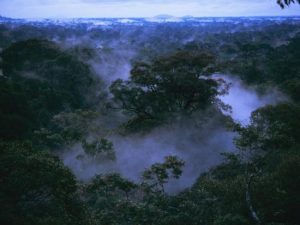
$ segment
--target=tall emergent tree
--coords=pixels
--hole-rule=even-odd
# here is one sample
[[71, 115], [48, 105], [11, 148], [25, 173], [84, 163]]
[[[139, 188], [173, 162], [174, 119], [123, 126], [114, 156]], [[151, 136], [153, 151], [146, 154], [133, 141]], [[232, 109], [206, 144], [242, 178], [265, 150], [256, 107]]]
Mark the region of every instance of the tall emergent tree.
[[111, 91], [114, 96], [115, 107], [120, 108], [131, 115], [133, 124], [156, 124], [174, 117], [176, 115], [190, 114], [196, 111], [204, 110], [211, 106], [218, 104], [217, 95], [222, 94], [217, 81], [207, 77], [214, 72], [214, 59], [211, 55], [204, 53], [179, 52], [172, 56], [159, 58], [150, 63], [137, 63], [132, 70], [130, 79], [126, 81], [120, 79], [114, 82], [111, 87]]

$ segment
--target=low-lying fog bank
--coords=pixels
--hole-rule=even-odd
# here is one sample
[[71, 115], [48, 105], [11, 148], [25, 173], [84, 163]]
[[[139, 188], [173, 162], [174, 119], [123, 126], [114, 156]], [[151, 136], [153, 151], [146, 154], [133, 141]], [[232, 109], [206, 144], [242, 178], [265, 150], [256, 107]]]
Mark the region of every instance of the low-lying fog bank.
[[[64, 163], [71, 168], [78, 178], [82, 180], [88, 180], [97, 174], [117, 172], [126, 178], [139, 183], [143, 171], [155, 163], [163, 161], [165, 156], [171, 155], [175, 155], [184, 160], [185, 164], [183, 174], [179, 180], [171, 180], [165, 188], [170, 193], [174, 193], [182, 190], [192, 185], [200, 174], [206, 171], [220, 162], [222, 158], [220, 153], [225, 152], [231, 152], [235, 151], [235, 147], [233, 143], [233, 139], [236, 134], [215, 123], [216, 119], [209, 117], [204, 125], [198, 125], [196, 120], [183, 123], [175, 123], [154, 129], [149, 133], [142, 135], [137, 135], [121, 136], [117, 135], [109, 136], [108, 139], [113, 142], [116, 157], [116, 161], [108, 161], [98, 162], [86, 156], [83, 160], [79, 160], [77, 156], [85, 153], [80, 144], [77, 145], [63, 155]], [[231, 116], [235, 121], [245, 125], [249, 124], [251, 113], [258, 108], [268, 104], [274, 104], [286, 98], [276, 90], [271, 90], [262, 95], [258, 94], [256, 90], [246, 85], [239, 79], [232, 76], [220, 74], [216, 74], [212, 76], [216, 79], [222, 79], [230, 84], [228, 94], [220, 97], [223, 102], [231, 106], [231, 112], [223, 112]], [[201, 117], [201, 114], [197, 116]]]

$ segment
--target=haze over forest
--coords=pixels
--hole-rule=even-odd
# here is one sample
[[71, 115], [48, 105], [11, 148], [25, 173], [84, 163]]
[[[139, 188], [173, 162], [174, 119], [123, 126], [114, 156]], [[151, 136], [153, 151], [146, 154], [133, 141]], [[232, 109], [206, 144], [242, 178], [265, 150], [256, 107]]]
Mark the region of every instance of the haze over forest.
[[298, 0], [276, 1], [217, 0], [213, 2], [190, 0], [186, 1], [106, 0], [65, 0], [61, 1], [35, 0], [1, 0], [0, 6], [0, 100], [0, 224], [7, 225], [215, 225], [299, 225], [300, 195], [300, 7]]

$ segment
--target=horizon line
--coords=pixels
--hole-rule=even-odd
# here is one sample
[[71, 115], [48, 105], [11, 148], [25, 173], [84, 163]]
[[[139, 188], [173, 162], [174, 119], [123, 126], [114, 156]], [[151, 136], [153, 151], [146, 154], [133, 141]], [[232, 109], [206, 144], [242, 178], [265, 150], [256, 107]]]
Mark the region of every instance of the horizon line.
[[163, 15], [159, 15], [146, 17], [135, 16], [123, 17], [9, 17], [0, 15], [0, 18], [13, 19], [17, 19], [15, 20], [21, 19], [19, 20], [34, 19], [140, 19], [157, 18], [165, 16], [167, 18], [183, 18], [187, 17], [194, 18], [259, 18], [266, 17], [264, 18], [276, 17], [287, 18], [292, 17], [290, 18], [300, 17], [300, 15], [263, 15], [243, 16], [193, 16], [189, 15], [183, 16]]

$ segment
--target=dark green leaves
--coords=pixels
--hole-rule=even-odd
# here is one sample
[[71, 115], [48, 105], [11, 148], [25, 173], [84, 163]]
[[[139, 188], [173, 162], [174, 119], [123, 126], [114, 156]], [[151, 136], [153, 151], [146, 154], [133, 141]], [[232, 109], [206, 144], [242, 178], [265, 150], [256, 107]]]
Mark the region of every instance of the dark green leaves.
[[77, 185], [75, 179], [69, 170], [63, 166], [59, 159], [46, 152], [33, 149], [30, 144], [24, 143], [0, 143], [0, 197], [1, 208], [0, 219], [3, 224], [18, 224], [23, 225], [38, 224], [42, 225], [47, 224], [85, 224], [84, 219], [84, 210], [80, 202], [77, 193]]
[[285, 8], [285, 6], [288, 6], [293, 3], [299, 3], [300, 5], [300, 0], [277, 0], [277, 2], [280, 6], [281, 8]]
[[182, 168], [185, 164], [183, 160], [181, 160], [176, 156], [169, 156], [165, 157], [165, 161], [162, 163], [157, 163], [153, 164], [150, 168], [146, 170], [143, 174], [144, 185], [145, 185], [153, 191], [160, 191], [164, 192], [164, 184], [167, 183], [170, 178], [174, 178], [177, 179], [181, 176], [182, 172]]
[[101, 138], [100, 139], [93, 141], [90, 143], [84, 140], [82, 144], [84, 150], [87, 155], [91, 156], [95, 159], [100, 160], [104, 160], [106, 159], [111, 160], [115, 160], [116, 158], [112, 142], [108, 141], [107, 139]]
[[[53, 43], [49, 41], [34, 39], [15, 43], [6, 49], [1, 53], [3, 74], [0, 79], [0, 121], [4, 124], [0, 128], [0, 139], [19, 139], [31, 137], [33, 130], [48, 126], [50, 121], [54, 115], [62, 111], [89, 107], [90, 105], [87, 96], [90, 96], [92, 87], [96, 84], [92, 74], [87, 65], [79, 61], [74, 57], [66, 53], [60, 49]], [[10, 132], [9, 126], [14, 128], [14, 133]], [[97, 98], [90, 98], [94, 100]]]
[[203, 110], [216, 103], [216, 96], [219, 94], [218, 89], [218, 83], [212, 79], [206, 78], [213, 72], [213, 65], [214, 61], [212, 56], [207, 54], [197, 54], [182, 52], [176, 54], [168, 57], [158, 59], [149, 64], [145, 63], [139, 63], [132, 69], [130, 79], [127, 81], [118, 80], [113, 83], [110, 89], [114, 96], [115, 106], [120, 108], [132, 115], [132, 123], [137, 125], [150, 124], [157, 124], [180, 115], [189, 114], [199, 110]]

